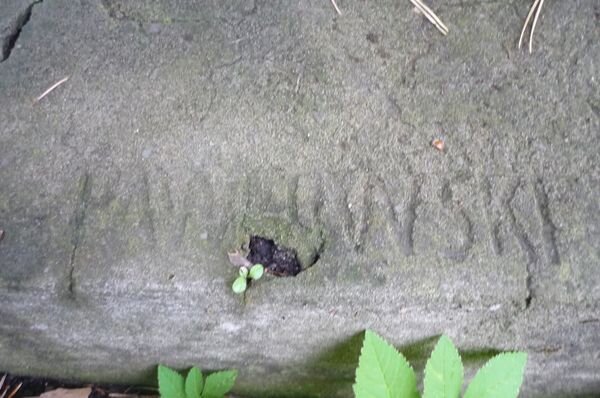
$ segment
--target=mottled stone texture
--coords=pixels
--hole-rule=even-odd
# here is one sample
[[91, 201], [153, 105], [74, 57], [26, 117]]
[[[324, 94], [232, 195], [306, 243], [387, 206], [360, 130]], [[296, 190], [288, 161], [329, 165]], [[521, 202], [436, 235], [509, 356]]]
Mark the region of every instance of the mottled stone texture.
[[[519, 349], [530, 353], [521, 397], [597, 396], [600, 392], [600, 236], [599, 181], [600, 81], [599, 3], [595, 0], [547, 2], [537, 27], [533, 55], [515, 47], [529, 1], [430, 2], [451, 30], [445, 38], [411, 8], [409, 1], [338, 1], [344, 15], [338, 17], [328, 1], [98, 1], [46, 0], [35, 3], [0, 2], [0, 28], [18, 26], [18, 36], [0, 67], [0, 229], [7, 231], [0, 245], [0, 371], [109, 382], [138, 382], [153, 379], [157, 362], [179, 367], [195, 364], [205, 369], [236, 368], [241, 372], [235, 390], [250, 397], [348, 397], [363, 329], [374, 329], [405, 351], [420, 372], [437, 334], [447, 333], [469, 359], [469, 373], [494, 351]], [[243, 300], [230, 291], [236, 270], [228, 264], [226, 253], [240, 246], [252, 234], [267, 235], [297, 249], [302, 261], [317, 262], [294, 278], [267, 277], [251, 286]], [[32, 100], [65, 75], [71, 78], [37, 104]], [[445, 141], [444, 153], [430, 146], [435, 137]]]

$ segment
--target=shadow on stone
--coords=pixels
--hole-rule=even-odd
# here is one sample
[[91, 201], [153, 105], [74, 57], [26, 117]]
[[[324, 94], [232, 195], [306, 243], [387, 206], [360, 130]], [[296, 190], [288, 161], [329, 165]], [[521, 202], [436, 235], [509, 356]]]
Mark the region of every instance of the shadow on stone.
[[354, 381], [354, 373], [357, 366], [364, 337], [364, 331], [353, 335], [320, 354], [315, 359], [303, 364], [290, 373], [278, 372], [279, 377], [277, 382], [268, 384], [262, 391], [242, 389], [243, 393], [251, 397], [272, 398], [304, 398], [322, 396], [336, 397], [345, 396], [352, 396], [352, 385]]
[[[310, 370], [311, 378], [291, 379], [288, 385], [283, 382], [276, 387], [269, 386], [267, 396], [292, 398], [322, 396], [353, 396], [352, 389], [364, 338], [364, 330], [351, 336], [328, 349], [305, 365], [305, 369]], [[440, 336], [435, 336], [419, 340], [412, 343], [396, 347], [408, 360], [417, 373], [421, 373], [430, 354], [438, 340]]]
[[491, 348], [480, 348], [482, 349], [459, 351], [464, 365], [474, 366], [478, 366], [482, 365], [493, 357], [503, 352], [499, 350]]
[[[420, 340], [410, 344], [398, 347], [398, 350], [402, 353], [417, 372], [419, 372], [423, 370], [441, 335], [437, 335]], [[494, 356], [503, 352], [493, 348], [484, 347], [484, 348], [468, 350], [460, 350], [460, 347], [457, 347], [462, 360], [463, 365], [470, 367], [478, 368]]]
[[333, 368], [343, 370], [353, 370], [357, 367], [364, 337], [364, 332], [365, 331], [352, 335], [352, 336], [328, 350], [318, 357], [314, 362], [314, 366]]

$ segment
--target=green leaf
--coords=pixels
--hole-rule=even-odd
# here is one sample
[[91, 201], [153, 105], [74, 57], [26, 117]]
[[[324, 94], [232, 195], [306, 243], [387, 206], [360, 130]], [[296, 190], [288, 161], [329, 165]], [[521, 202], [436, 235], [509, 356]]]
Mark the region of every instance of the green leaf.
[[202, 398], [223, 398], [225, 393], [229, 392], [233, 386], [235, 382], [237, 375], [237, 371], [222, 371], [211, 374], [206, 378], [203, 392], [202, 393]]
[[184, 378], [180, 374], [173, 370], [163, 365], [158, 365], [158, 371], [159, 393], [162, 398], [186, 398], [184, 386]]
[[424, 387], [424, 391], [423, 398], [459, 398], [464, 374], [461, 359], [457, 350], [449, 338], [445, 336], [441, 336], [428, 361], [425, 368]]
[[246, 289], [247, 287], [247, 281], [245, 277], [239, 276], [241, 277], [236, 278], [234, 282], [233, 281], [232, 289], [234, 293], [239, 294], [243, 293]]
[[185, 392], [187, 398], [201, 398], [203, 387], [203, 379], [202, 375], [201, 370], [196, 367], [192, 367], [188, 373], [187, 377], [185, 381]]
[[256, 264], [250, 268], [249, 277], [254, 280], [258, 280], [259, 279], [263, 276], [264, 270], [264, 266], [261, 264]]
[[249, 272], [247, 267], [243, 266], [239, 268], [239, 276], [245, 278], [249, 277], [248, 276], [248, 272]]
[[517, 398], [523, 379], [523, 375], [528, 354], [520, 352], [499, 354], [488, 361], [477, 373], [471, 382], [466, 391], [464, 398]]
[[416, 386], [416, 381], [414, 372], [404, 357], [393, 347], [372, 331], [366, 330], [365, 336], [356, 373], [356, 379], [353, 388], [356, 398], [419, 398]]

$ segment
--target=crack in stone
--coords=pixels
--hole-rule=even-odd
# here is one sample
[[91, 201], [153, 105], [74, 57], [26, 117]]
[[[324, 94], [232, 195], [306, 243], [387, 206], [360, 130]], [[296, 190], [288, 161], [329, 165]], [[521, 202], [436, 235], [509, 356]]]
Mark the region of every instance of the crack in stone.
[[83, 235], [83, 227], [86, 215], [87, 208], [91, 193], [91, 176], [87, 173], [80, 179], [79, 183], [77, 207], [76, 207], [73, 219], [74, 229], [71, 240], [72, 248], [70, 257], [67, 290], [69, 297], [74, 297], [75, 281], [74, 273], [75, 271], [75, 260]]
[[2, 38], [0, 56], [0, 62], [6, 61], [10, 56], [14, 48], [22, 30], [29, 21], [31, 17], [33, 7], [37, 4], [43, 3], [43, 0], [36, 0], [19, 13], [10, 23], [5, 29], [9, 32], [7, 34], [3, 33]]

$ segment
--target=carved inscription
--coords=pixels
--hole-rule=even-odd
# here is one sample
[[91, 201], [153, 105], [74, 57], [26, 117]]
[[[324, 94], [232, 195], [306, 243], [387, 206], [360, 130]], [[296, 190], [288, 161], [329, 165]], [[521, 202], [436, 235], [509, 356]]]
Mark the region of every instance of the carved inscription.
[[[498, 255], [503, 255], [512, 241], [516, 242], [527, 262], [533, 264], [541, 260], [553, 264], [558, 264], [560, 259], [555, 239], [556, 229], [550, 215], [548, 200], [543, 183], [539, 180], [529, 181], [523, 178], [514, 178], [498, 177], [495, 182], [488, 178], [484, 178], [482, 182], [483, 202], [489, 227], [490, 242], [494, 253]], [[499, 189], [491, 187], [504, 187]]]
[[542, 180], [538, 179], [534, 184], [535, 197], [542, 225], [542, 237], [545, 251], [549, 262], [556, 265], [560, 263], [560, 258], [556, 242], [556, 228], [550, 214], [549, 202], [545, 186]]
[[516, 177], [432, 176], [404, 176], [384, 177], [364, 172], [338, 174], [328, 173], [287, 175], [283, 172], [253, 173], [220, 179], [199, 173], [191, 174], [187, 180], [176, 179], [159, 169], [146, 170], [95, 177], [88, 206], [87, 227], [96, 231], [90, 236], [117, 236], [120, 243], [112, 243], [101, 250], [114, 252], [107, 255], [132, 254], [149, 250], [195, 251], [199, 240], [223, 240], [235, 218], [245, 214], [278, 216], [307, 227], [323, 225], [334, 244], [359, 252], [393, 252], [397, 256], [434, 255], [458, 262], [466, 261], [472, 253], [500, 256], [520, 253], [529, 265], [543, 261], [556, 265], [560, 260], [547, 192], [543, 182]]

